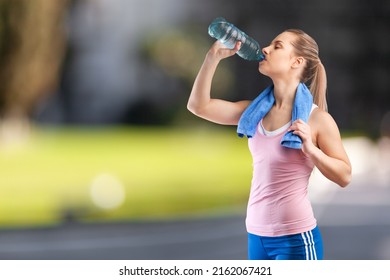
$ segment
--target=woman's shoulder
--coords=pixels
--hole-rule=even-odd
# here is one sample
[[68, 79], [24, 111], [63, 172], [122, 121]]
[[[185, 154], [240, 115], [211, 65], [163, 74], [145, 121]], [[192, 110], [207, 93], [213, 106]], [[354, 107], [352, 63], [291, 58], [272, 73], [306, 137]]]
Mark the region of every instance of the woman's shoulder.
[[334, 128], [338, 129], [336, 123], [334, 119], [330, 113], [318, 107], [317, 107], [313, 109], [309, 119], [309, 124], [320, 131], [325, 131], [328, 129], [334, 129]]
[[318, 105], [313, 104], [312, 110], [310, 116], [310, 118], [315, 118], [313, 119], [320, 120], [333, 119], [333, 118], [330, 113], [324, 110], [317, 106]]

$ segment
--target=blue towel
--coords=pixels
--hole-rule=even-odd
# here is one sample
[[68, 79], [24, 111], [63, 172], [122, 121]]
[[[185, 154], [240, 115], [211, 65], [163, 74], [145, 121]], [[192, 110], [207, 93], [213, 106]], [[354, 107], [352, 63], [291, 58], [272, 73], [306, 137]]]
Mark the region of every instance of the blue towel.
[[[249, 138], [253, 137], [256, 131], [259, 122], [271, 109], [275, 101], [273, 90], [275, 86], [271, 85], [262, 92], [251, 103], [242, 114], [238, 124], [237, 131], [238, 135], [242, 138], [245, 134]], [[297, 88], [292, 113], [292, 122], [298, 119], [302, 119], [303, 121], [307, 122], [310, 114], [313, 102], [313, 98], [311, 93], [304, 83], [300, 83]], [[297, 149], [301, 149], [302, 142], [301, 138], [293, 133], [293, 131], [289, 131], [282, 137], [281, 143], [284, 147]]]

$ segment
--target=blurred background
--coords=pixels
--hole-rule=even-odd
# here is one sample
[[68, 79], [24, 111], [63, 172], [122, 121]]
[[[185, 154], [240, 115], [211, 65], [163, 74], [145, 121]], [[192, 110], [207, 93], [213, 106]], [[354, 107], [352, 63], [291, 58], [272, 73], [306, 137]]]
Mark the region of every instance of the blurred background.
[[[353, 167], [353, 181], [347, 189], [341, 189], [327, 180], [316, 170], [313, 175], [309, 190], [317, 218], [323, 229], [327, 259], [390, 259], [390, 0], [341, 0], [334, 2], [315, 0], [247, 0], [243, 1], [223, 0], [141, 0], [0, 0], [0, 259], [235, 259], [246, 258], [245, 210], [251, 179], [251, 159], [245, 139], [237, 138], [234, 127], [218, 126], [197, 118], [186, 110], [186, 105], [193, 81], [213, 40], [207, 33], [207, 27], [214, 18], [223, 16], [265, 46], [287, 28], [300, 28], [312, 36], [320, 46], [320, 56], [328, 74], [328, 101], [329, 111], [338, 124]], [[214, 79], [213, 96], [230, 100], [253, 99], [271, 81], [257, 72], [257, 62], [248, 62], [236, 56], [221, 62]]]

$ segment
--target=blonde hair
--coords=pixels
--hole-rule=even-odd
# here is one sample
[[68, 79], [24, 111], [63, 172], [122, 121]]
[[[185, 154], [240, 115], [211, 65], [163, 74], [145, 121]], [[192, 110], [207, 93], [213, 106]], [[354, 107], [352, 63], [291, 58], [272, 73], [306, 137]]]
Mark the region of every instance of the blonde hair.
[[326, 91], [327, 85], [326, 71], [319, 57], [319, 49], [317, 44], [314, 39], [307, 34], [303, 31], [299, 29], [289, 29], [284, 32], [289, 32], [296, 35], [296, 40], [292, 44], [295, 49], [295, 53], [299, 56], [301, 56], [305, 59], [306, 63], [305, 67], [302, 73], [301, 82], [305, 83], [309, 81], [310, 85], [309, 87], [313, 97], [313, 102], [323, 110], [327, 111]]

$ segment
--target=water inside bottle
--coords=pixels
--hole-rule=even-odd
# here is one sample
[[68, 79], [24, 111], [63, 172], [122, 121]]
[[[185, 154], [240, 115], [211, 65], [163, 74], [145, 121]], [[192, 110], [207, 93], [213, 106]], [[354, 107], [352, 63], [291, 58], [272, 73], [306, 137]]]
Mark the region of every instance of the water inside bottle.
[[234, 48], [237, 41], [241, 41], [242, 43], [240, 50], [237, 53], [239, 56], [247, 60], [256, 61], [260, 61], [264, 59], [264, 55], [261, 53], [261, 49], [258, 43], [252, 38], [236, 27], [232, 24], [228, 22], [222, 17], [218, 17], [212, 21], [208, 28], [208, 32], [210, 36], [222, 42], [226, 47], [230, 48]]

